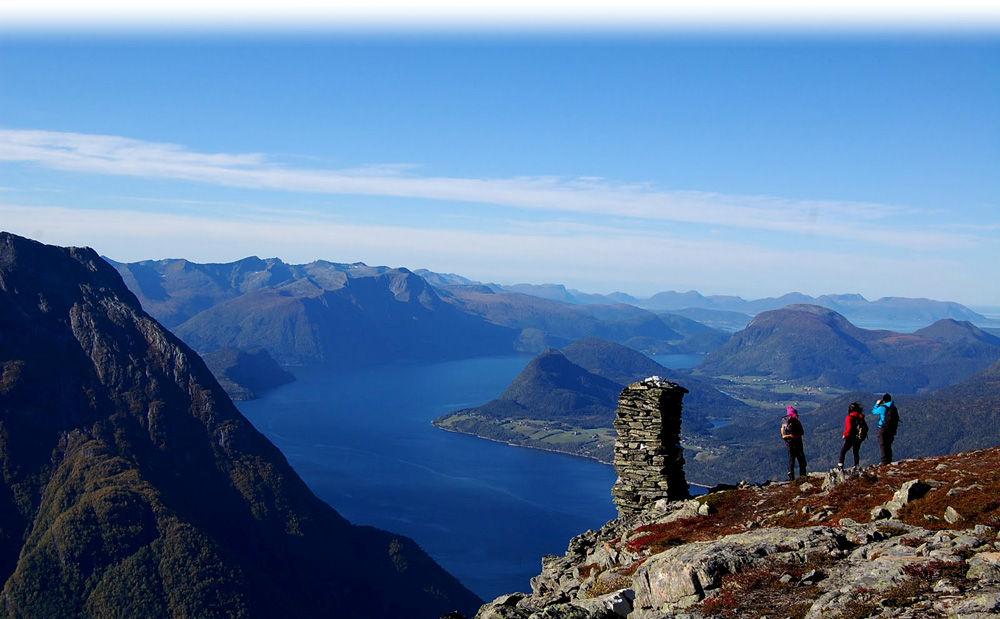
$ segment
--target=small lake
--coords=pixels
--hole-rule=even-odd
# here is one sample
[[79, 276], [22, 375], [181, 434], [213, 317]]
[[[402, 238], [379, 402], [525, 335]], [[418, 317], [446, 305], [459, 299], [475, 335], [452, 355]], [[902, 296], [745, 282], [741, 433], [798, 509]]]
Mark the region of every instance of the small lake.
[[[446, 412], [483, 403], [497, 396], [531, 359], [526, 355], [426, 364], [387, 366], [349, 371], [320, 368], [293, 368], [297, 381], [265, 394], [261, 399], [237, 404], [247, 417], [280, 448], [315, 493], [354, 523], [372, 525], [412, 537], [443, 566], [487, 601], [502, 593], [529, 589], [528, 579], [539, 572], [542, 555], [564, 553], [571, 537], [599, 526], [616, 515], [609, 493], [616, 477], [613, 467], [577, 457], [505, 445], [434, 428], [430, 421]], [[700, 362], [700, 355], [669, 355], [673, 367]]]
[[658, 355], [649, 355], [653, 360], [670, 369], [690, 369], [695, 367], [701, 363], [705, 356], [702, 354], [660, 354]]

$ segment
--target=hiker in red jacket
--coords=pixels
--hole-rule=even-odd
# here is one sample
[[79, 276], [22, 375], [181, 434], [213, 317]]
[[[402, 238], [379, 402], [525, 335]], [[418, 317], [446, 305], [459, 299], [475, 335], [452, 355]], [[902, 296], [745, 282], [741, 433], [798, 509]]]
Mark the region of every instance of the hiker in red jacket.
[[849, 405], [848, 413], [845, 419], [845, 427], [843, 435], [844, 442], [840, 454], [838, 468], [842, 469], [844, 465], [845, 457], [850, 449], [853, 453], [855, 469], [859, 466], [859, 451], [861, 444], [867, 436], [868, 428], [862, 405], [858, 402], [854, 402]]
[[785, 441], [788, 454], [788, 481], [795, 480], [795, 463], [798, 461], [800, 477], [806, 476], [806, 460], [804, 454], [803, 439], [804, 429], [798, 416], [798, 412], [794, 406], [787, 406], [786, 414], [780, 429], [781, 437]]

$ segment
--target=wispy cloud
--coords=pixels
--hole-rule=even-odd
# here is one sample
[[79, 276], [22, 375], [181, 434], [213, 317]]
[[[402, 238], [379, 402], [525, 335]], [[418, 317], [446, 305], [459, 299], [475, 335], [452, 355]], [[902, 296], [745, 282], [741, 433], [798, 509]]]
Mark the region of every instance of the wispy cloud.
[[[763, 248], [749, 243], [684, 238], [676, 235], [594, 226], [576, 229], [573, 235], [553, 235], [543, 228], [498, 232], [492, 231], [392, 225], [363, 225], [308, 216], [234, 220], [224, 216], [125, 210], [87, 209], [0, 203], [1, 228], [59, 245], [91, 245], [115, 259], [128, 260], [179, 256], [202, 261], [229, 261], [248, 255], [277, 256], [290, 261], [305, 262], [320, 258], [342, 261], [365, 260], [393, 265], [420, 266], [458, 273], [487, 281], [559, 281], [581, 289], [610, 292], [615, 288], [643, 295], [667, 288], [698, 288], [705, 291], [754, 295], [783, 293], [793, 289], [815, 294], [838, 290], [856, 291], [869, 295], [921, 296], [930, 288], [937, 294], [961, 299], [977, 278], [955, 260], [934, 256], [918, 260], [902, 256], [880, 256], [818, 251], [790, 253], [781, 248]], [[995, 284], [975, 288], [985, 295], [996, 295]]]
[[910, 248], [942, 248], [966, 246], [977, 241], [972, 232], [897, 228], [892, 235], [881, 234], [874, 224], [912, 214], [907, 208], [885, 204], [828, 200], [798, 200], [769, 196], [743, 196], [697, 191], [667, 191], [648, 184], [621, 183], [599, 178], [530, 177], [478, 178], [417, 175], [409, 164], [389, 164], [346, 169], [322, 169], [286, 166], [261, 153], [234, 154], [197, 152], [180, 145], [144, 141], [118, 136], [32, 130], [0, 129], [0, 161], [28, 163], [53, 169], [84, 173], [199, 182], [219, 186], [336, 195], [374, 196], [483, 204], [512, 209], [635, 219], [809, 235], [834, 239], [882, 242]]

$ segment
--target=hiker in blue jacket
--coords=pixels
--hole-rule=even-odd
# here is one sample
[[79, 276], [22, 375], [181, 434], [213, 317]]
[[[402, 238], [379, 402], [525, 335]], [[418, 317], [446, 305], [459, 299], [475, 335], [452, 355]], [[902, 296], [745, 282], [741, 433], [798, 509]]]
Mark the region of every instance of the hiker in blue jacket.
[[898, 410], [890, 394], [886, 393], [876, 403], [872, 410], [877, 419], [878, 439], [881, 455], [881, 464], [890, 464], [893, 460], [892, 446], [898, 427], [899, 419]]

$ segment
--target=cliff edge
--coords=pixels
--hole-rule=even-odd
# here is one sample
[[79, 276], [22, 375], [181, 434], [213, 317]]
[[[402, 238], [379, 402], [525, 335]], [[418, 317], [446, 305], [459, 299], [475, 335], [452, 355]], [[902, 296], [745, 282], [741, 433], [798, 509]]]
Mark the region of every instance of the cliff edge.
[[531, 580], [531, 594], [506, 594], [483, 606], [475, 619], [645, 619], [729, 617], [779, 617], [853, 619], [868, 617], [996, 617], [1000, 610], [1000, 447], [947, 456], [905, 461], [858, 470], [813, 473], [794, 482], [720, 487], [695, 499], [671, 500], [670, 495], [623, 511], [599, 530], [588, 531], [572, 539], [565, 555], [543, 557], [541, 573]]

